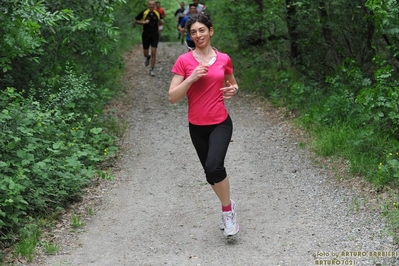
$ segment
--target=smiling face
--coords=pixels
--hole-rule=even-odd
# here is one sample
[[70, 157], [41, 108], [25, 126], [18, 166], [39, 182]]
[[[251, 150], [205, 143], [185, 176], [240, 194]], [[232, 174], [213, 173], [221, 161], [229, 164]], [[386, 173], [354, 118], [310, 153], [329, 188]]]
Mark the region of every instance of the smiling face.
[[189, 31], [191, 39], [195, 42], [196, 47], [204, 47], [210, 44], [210, 39], [214, 32], [212, 27], [208, 28], [205, 24], [198, 22], [194, 22], [191, 26]]
[[208, 46], [210, 46], [210, 41], [211, 37], [214, 33], [214, 31], [213, 24], [209, 15], [205, 13], [200, 13], [191, 15], [190, 16], [186, 24], [186, 27], [191, 38], [195, 43], [197, 48], [204, 48]]

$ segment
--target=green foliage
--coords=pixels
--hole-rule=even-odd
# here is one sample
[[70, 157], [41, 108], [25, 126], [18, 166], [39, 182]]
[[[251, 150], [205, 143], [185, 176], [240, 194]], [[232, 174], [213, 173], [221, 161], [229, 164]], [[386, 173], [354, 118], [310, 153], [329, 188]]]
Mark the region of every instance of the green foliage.
[[219, 1], [209, 1], [207, 4], [207, 11], [211, 16], [213, 20], [216, 33], [213, 38], [217, 43], [221, 43], [223, 47], [238, 46], [242, 48], [250, 46], [256, 46], [260, 47], [271, 37], [280, 37], [286, 35], [286, 27], [284, 21], [284, 9], [285, 1], [279, 0], [269, 0], [266, 4], [262, 1], [237, 1], [221, 0]]
[[365, 119], [375, 124], [376, 127], [381, 129], [381, 131], [393, 136], [398, 136], [399, 130], [399, 84], [393, 74], [394, 70], [389, 64], [388, 66], [384, 60], [375, 73], [375, 85], [362, 89], [358, 96], [357, 101], [365, 107], [364, 109], [365, 113], [363, 114]]
[[[399, 42], [397, 35], [399, 6], [397, 1], [368, 0], [366, 5], [361, 1], [288, 1], [290, 6], [285, 6], [287, 1], [220, 1], [209, 3], [208, 9], [222, 11], [212, 13], [215, 27], [213, 42], [218, 48], [231, 54], [235, 67], [235, 73], [242, 89], [252, 91], [271, 99], [274, 104], [286, 107], [299, 115], [302, 123], [316, 138], [314, 147], [318, 153], [324, 156], [335, 156], [348, 159], [352, 173], [364, 175], [366, 179], [376, 184], [387, 184], [397, 179], [386, 173], [381, 173], [377, 179], [377, 166], [398, 137], [398, 70], [397, 49]], [[292, 45], [296, 45], [298, 57], [292, 58]], [[267, 11], [263, 14], [258, 11], [267, 3]], [[253, 43], [250, 36], [255, 36], [260, 43]], [[293, 12], [289, 22], [286, 18], [288, 11]], [[289, 38], [278, 38], [287, 34]], [[258, 29], [264, 27], [264, 32]]]
[[376, 167], [381, 157], [390, 146], [394, 145], [398, 127], [397, 122], [397, 113], [398, 101], [395, 91], [396, 82], [392, 80], [391, 68], [385, 65], [378, 68], [374, 82], [368, 78], [364, 77], [360, 68], [354, 60], [346, 60], [336, 71], [333, 75], [327, 78], [327, 85], [319, 100], [305, 105], [299, 108], [305, 115], [300, 119], [307, 128], [311, 128], [316, 137], [314, 149], [324, 156], [337, 156], [347, 159], [350, 163], [350, 169], [355, 174], [362, 175], [373, 183], [386, 185], [394, 181], [391, 175], [380, 171], [377, 176]]
[[323, 156], [343, 156], [345, 159], [345, 155], [350, 152], [347, 152], [348, 144], [348, 139], [352, 139], [356, 133], [350, 125], [338, 125], [340, 126], [324, 127], [319, 127], [315, 130], [313, 132], [315, 139], [313, 143], [313, 147], [316, 153]]
[[[267, 85], [267, 80], [264, 76], [267, 72], [263, 70], [264, 58], [263, 54], [256, 54], [255, 51], [244, 51], [240, 54], [232, 54], [233, 63], [235, 67], [235, 73], [238, 77], [243, 76], [247, 78], [240, 80], [240, 86], [241, 86], [249, 91], [256, 92], [261, 92], [264, 96], [268, 96], [268, 91], [264, 88], [269, 88]], [[240, 64], [235, 62], [243, 62]]]
[[67, 61], [65, 68], [65, 73], [52, 77], [42, 82], [43, 88], [32, 89], [30, 90], [46, 109], [52, 109], [56, 107], [65, 111], [75, 112], [79, 111], [91, 113], [96, 111], [96, 109], [103, 105], [112, 95], [107, 88], [96, 88], [89, 75], [84, 73], [80, 74], [73, 69]]
[[28, 259], [30, 263], [33, 259], [34, 251], [39, 240], [40, 235], [40, 231], [38, 227], [35, 225], [29, 225], [27, 226], [20, 231], [22, 231], [21, 236], [22, 240], [18, 243], [14, 249], [13, 254], [14, 257], [21, 256]]
[[110, 69], [121, 65], [121, 59], [112, 53], [118, 40], [119, 32], [117, 28], [113, 26], [114, 19], [113, 14], [114, 8], [124, 2], [123, 0], [104, 1], [88, 1], [72, 3], [68, 1], [55, 1], [10, 1], [3, 9], [5, 13], [4, 20], [7, 36], [4, 40], [4, 45], [0, 43], [0, 47], [5, 49], [2, 54], [6, 56], [0, 60], [2, 69], [7, 69], [7, 73], [0, 74], [0, 83], [3, 89], [7, 87], [13, 87], [20, 91], [28, 91], [30, 87], [41, 87], [42, 83], [55, 76], [62, 74], [67, 61], [72, 63], [77, 72], [88, 73], [96, 84], [103, 85], [106, 77], [110, 83], [109, 76], [105, 75]]
[[[40, 103], [29, 98], [24, 98], [14, 90], [10, 88], [0, 94], [0, 105], [3, 109], [0, 115], [0, 123], [2, 127], [0, 134], [0, 146], [2, 150], [0, 161], [2, 168], [0, 182], [0, 231], [3, 239], [7, 240], [11, 236], [7, 235], [23, 224], [28, 222], [30, 217], [36, 213], [44, 213], [56, 207], [61, 206], [80, 195], [82, 187], [86, 185], [95, 174], [95, 165], [114, 153], [113, 146], [114, 138], [104, 133], [102, 129], [98, 127], [94, 118], [76, 113], [64, 112], [57, 108], [42, 107]], [[74, 95], [76, 102], [85, 102], [85, 98], [79, 98]], [[103, 153], [107, 148], [107, 156]]]
[[123, 68], [123, 60], [119, 44], [120, 39], [119, 30], [115, 25], [114, 10], [123, 10], [123, 0], [101, 1], [36, 1], [9, 1], [1, 6], [0, 31], [3, 37], [0, 41], [0, 66], [3, 71], [0, 74], [0, 146], [2, 150], [0, 157], [0, 249], [16, 242], [15, 253], [30, 258], [30, 249], [38, 243], [20, 229], [42, 216], [46, 216], [80, 198], [83, 189], [95, 175], [101, 178], [112, 179], [112, 175], [106, 170], [101, 169], [104, 162], [115, 156], [117, 149], [114, 145], [116, 134], [122, 136], [125, 126], [119, 125], [117, 120], [110, 115], [103, 116], [103, 108], [106, 102], [117, 93], [119, 78]]
[[313, 137], [312, 148], [317, 154], [328, 157], [341, 158], [348, 162], [348, 167], [349, 173], [358, 176], [362, 176], [367, 180], [377, 186], [388, 185], [393, 185], [396, 181], [388, 174], [381, 171], [378, 172], [377, 166], [379, 165], [381, 156], [394, 144], [390, 139], [375, 130], [371, 127], [364, 127], [359, 129], [356, 123], [340, 123], [336, 122], [335, 124], [327, 127], [323, 125], [313, 125], [311, 133]]
[[367, 0], [365, 4], [366, 7], [373, 11], [374, 20], [377, 27], [387, 33], [399, 33], [399, 29], [396, 28], [399, 26], [399, 18], [397, 15], [399, 12], [399, 6], [396, 0]]
[[399, 149], [395, 150], [397, 151], [389, 152], [386, 156], [384, 162], [380, 162], [378, 166], [378, 168], [376, 182], [379, 185], [385, 185], [389, 183], [393, 182], [397, 184], [399, 183]]
[[[399, 39], [398, 35], [399, 31], [399, 5], [398, 1], [392, 0], [368, 0], [365, 4], [366, 7], [370, 9], [373, 13], [373, 17], [374, 23], [379, 34], [383, 35], [384, 41], [385, 39], [386, 47], [380, 44], [378, 48], [381, 50], [379, 54], [384, 55], [386, 59], [390, 61], [391, 64], [396, 63], [397, 66], [397, 59], [396, 62], [391, 59], [395, 58], [398, 59], [399, 53], [399, 44], [398, 46]], [[387, 53], [393, 56], [386, 56]]]
[[71, 217], [71, 222], [70, 220], [71, 226], [72, 228], [76, 229], [80, 228], [84, 226], [84, 222], [82, 221], [80, 217], [75, 214], [74, 213]]
[[39, 242], [39, 245], [44, 247], [45, 252], [48, 254], [54, 254], [58, 252], [59, 251], [59, 247], [56, 245], [47, 241], [43, 241]]
[[336, 71], [326, 78], [326, 86], [323, 90], [323, 95], [325, 96], [320, 97], [320, 101], [315, 102], [313, 108], [313, 116], [317, 122], [328, 126], [338, 123], [343, 123], [351, 121], [357, 123], [361, 126], [365, 119], [359, 119], [364, 111], [362, 106], [356, 103], [356, 92], [361, 90], [364, 86], [369, 86], [371, 82], [370, 79], [363, 77], [363, 75], [355, 60], [345, 60], [342, 65], [338, 67]]
[[42, 46], [46, 41], [40, 33], [42, 26], [40, 25], [46, 25], [49, 27], [53, 27], [57, 21], [68, 17], [69, 10], [63, 10], [51, 13], [46, 10], [44, 3], [44, 1], [3, 1], [0, 10], [3, 14], [0, 22], [2, 26], [0, 32], [2, 37], [0, 41], [0, 53], [2, 56], [0, 60], [0, 67], [4, 73], [12, 69], [12, 62], [16, 57], [20, 57], [30, 56], [30, 60], [34, 61], [38, 61], [38, 56], [43, 55], [44, 51]]

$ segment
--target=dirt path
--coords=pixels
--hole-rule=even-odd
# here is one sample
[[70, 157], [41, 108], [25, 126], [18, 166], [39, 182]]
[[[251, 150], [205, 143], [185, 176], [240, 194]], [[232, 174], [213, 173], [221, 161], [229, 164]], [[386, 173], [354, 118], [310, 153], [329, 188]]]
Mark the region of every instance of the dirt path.
[[189, 138], [186, 117], [186, 102], [171, 106], [167, 99], [167, 90], [171, 78], [170, 69], [177, 56], [186, 50], [179, 44], [160, 43], [156, 77], [149, 76], [139, 47], [127, 55], [127, 68], [126, 79], [130, 87], [123, 103], [132, 106], [123, 115], [127, 121], [128, 129], [122, 143], [123, 149], [112, 186], [100, 188], [103, 203], [95, 208], [95, 215], [85, 221], [86, 225], [77, 233], [65, 233], [59, 240], [62, 245], [58, 255], [40, 257], [33, 265], [115, 265], [305, 265], [330, 265], [333, 254], [339, 254], [340, 265], [399, 265], [397, 258], [372, 256], [374, 251], [397, 252], [390, 238], [384, 235], [384, 226], [377, 210], [370, 209], [361, 194], [336, 181], [328, 171], [315, 166], [308, 152], [299, 148], [293, 129], [284, 120], [279, 111], [243, 94], [227, 103], [234, 125], [233, 139], [226, 160], [226, 168], [231, 179], [232, 197], [237, 203], [237, 210], [241, 231], [235, 239], [226, 240], [218, 227], [220, 216], [220, 207], [217, 199], [205, 181], [202, 170]]

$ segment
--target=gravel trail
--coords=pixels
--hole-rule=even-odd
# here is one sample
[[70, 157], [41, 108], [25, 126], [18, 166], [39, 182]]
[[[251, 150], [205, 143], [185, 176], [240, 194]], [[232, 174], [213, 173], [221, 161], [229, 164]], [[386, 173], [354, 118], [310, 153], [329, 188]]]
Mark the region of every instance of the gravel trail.
[[[299, 147], [298, 133], [285, 119], [282, 111], [242, 93], [226, 103], [234, 124], [233, 138], [226, 159], [226, 168], [231, 181], [232, 197], [237, 202], [237, 212], [241, 230], [237, 236], [227, 240], [218, 226], [221, 210], [218, 200], [205, 180], [204, 174], [189, 137], [186, 113], [187, 106], [184, 100], [173, 106], [168, 102], [167, 91], [171, 77], [170, 68], [179, 54], [186, 52], [185, 47], [177, 43], [161, 43], [157, 54], [156, 77], [149, 77], [140, 46], [126, 54], [126, 81], [129, 87], [122, 104], [130, 107], [122, 114], [128, 125], [127, 131], [121, 142], [122, 150], [115, 172], [115, 180], [105, 187], [101, 187], [101, 203], [95, 209], [95, 215], [86, 219], [84, 228], [74, 234], [67, 230], [59, 237], [61, 248], [57, 255], [42, 256], [30, 265], [94, 265], [98, 266], [157, 265], [293, 265], [303, 266], [314, 265], [399, 265], [397, 246], [392, 244], [392, 239], [384, 233], [384, 225], [378, 209], [369, 208], [370, 200], [365, 198], [361, 192], [336, 179], [330, 171], [315, 164], [313, 156], [307, 151]], [[391, 253], [373, 253], [378, 251]]]

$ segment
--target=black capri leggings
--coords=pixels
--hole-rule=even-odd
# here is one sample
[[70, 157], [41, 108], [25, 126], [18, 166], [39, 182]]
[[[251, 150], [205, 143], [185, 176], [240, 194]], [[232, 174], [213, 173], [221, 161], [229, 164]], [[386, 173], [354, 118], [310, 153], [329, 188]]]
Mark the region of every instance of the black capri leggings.
[[189, 130], [192, 142], [196, 150], [197, 154], [204, 169], [207, 181], [209, 184], [213, 185], [225, 179], [227, 175], [224, 163], [225, 158], [232, 135], [233, 124], [229, 115], [226, 120], [220, 124], [212, 125], [200, 126], [189, 123]]

